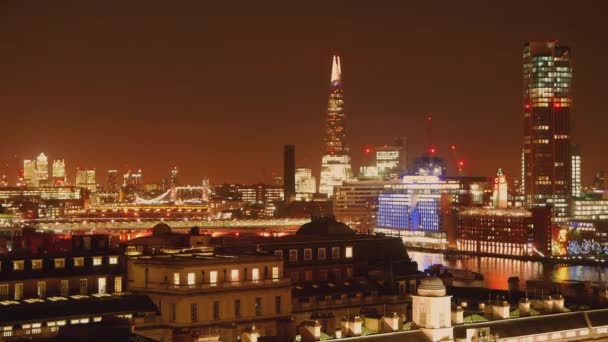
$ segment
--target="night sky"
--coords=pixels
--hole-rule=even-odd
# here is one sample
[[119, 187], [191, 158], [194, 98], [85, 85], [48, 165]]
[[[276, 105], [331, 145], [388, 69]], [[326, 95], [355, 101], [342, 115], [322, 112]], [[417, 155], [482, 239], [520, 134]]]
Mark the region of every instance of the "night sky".
[[317, 7], [310, 2], [269, 3], [245, 1], [221, 8], [210, 7], [206, 1], [0, 1], [0, 161], [13, 180], [22, 160], [44, 151], [50, 159], [65, 158], [72, 178], [76, 167], [96, 167], [99, 182], [105, 182], [105, 169], [143, 168], [145, 182], [158, 182], [174, 164], [181, 169], [183, 182], [195, 183], [207, 175], [213, 183], [269, 181], [273, 173], [282, 174], [282, 144], [296, 143], [297, 165], [319, 171], [323, 128], [329, 87], [332, 52], [341, 54], [347, 117], [347, 140], [357, 170], [364, 146], [389, 144], [397, 134], [407, 137], [410, 156], [419, 155], [426, 144], [425, 117], [430, 113], [434, 119], [434, 140], [441, 153], [456, 143], [459, 157], [466, 161], [466, 174], [490, 176], [501, 166], [509, 176], [519, 177], [523, 118], [522, 109], [522, 48], [525, 41], [555, 39], [573, 48], [575, 95], [572, 122], [574, 140], [582, 145], [584, 184], [589, 184], [596, 170], [608, 170], [605, 133], [608, 122], [606, 103], [608, 53], [605, 20], [606, 5], [599, 1], [502, 1], [461, 1], [375, 2], [327, 1]]

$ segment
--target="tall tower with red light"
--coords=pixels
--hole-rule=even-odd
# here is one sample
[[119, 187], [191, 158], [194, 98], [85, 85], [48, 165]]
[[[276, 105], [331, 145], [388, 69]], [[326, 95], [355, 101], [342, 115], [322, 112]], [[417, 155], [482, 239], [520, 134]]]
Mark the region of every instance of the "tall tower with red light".
[[319, 193], [327, 194], [328, 197], [332, 197], [334, 192], [334, 187], [340, 185], [345, 181], [351, 180], [353, 176], [348, 148], [346, 144], [345, 119], [344, 105], [341, 72], [341, 64], [339, 56], [334, 55], [332, 58], [333, 64], [332, 63], [331, 83], [324, 134], [323, 151]]
[[571, 175], [571, 132], [570, 121], [572, 101], [572, 62], [569, 48], [554, 41], [526, 42], [523, 51], [523, 99], [524, 129], [522, 161], [522, 180], [526, 205], [530, 208], [550, 206], [553, 208], [553, 217], [555, 221], [564, 221], [570, 215], [572, 186]]

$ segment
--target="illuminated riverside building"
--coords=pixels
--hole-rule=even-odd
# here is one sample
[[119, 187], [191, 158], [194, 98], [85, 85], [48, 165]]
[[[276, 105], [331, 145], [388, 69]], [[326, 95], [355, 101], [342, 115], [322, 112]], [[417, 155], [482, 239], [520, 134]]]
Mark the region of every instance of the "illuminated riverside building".
[[580, 147], [577, 145], [572, 146], [571, 165], [572, 187], [572, 198], [576, 198], [581, 196], [582, 192], [582, 183], [581, 179], [582, 175], [582, 159], [580, 151]]
[[84, 188], [92, 192], [96, 192], [97, 188], [96, 179], [96, 173], [95, 169], [78, 169], [76, 175], [75, 183], [76, 187]]
[[334, 193], [334, 187], [352, 179], [353, 177], [350, 158], [346, 144], [345, 121], [346, 116], [343, 107], [343, 95], [340, 60], [339, 56], [333, 56], [333, 60], [331, 81], [331, 85], [324, 136], [324, 144], [321, 169], [321, 174], [319, 192], [325, 194], [329, 197], [332, 197]]
[[532, 212], [526, 209], [514, 208], [462, 208], [459, 212], [457, 218], [457, 248], [460, 250], [484, 253], [488, 253], [508, 255], [529, 255], [532, 251], [534, 237], [533, 232], [534, 227], [533, 222]]
[[572, 101], [572, 68], [569, 48], [556, 42], [543, 41], [526, 43], [523, 52], [523, 91], [524, 132], [522, 170], [525, 199], [528, 208], [541, 207], [551, 205], [553, 209], [553, 216], [556, 221], [564, 221], [570, 214], [570, 203], [572, 192], [571, 135], [570, 121]]
[[295, 170], [295, 185], [296, 199], [301, 201], [302, 200], [311, 200], [315, 192], [316, 194], [316, 178], [312, 174], [312, 170], [309, 168], [299, 168]]
[[347, 224], [359, 232], [366, 232], [375, 227], [376, 223], [378, 208], [378, 196], [386, 190], [389, 189], [391, 184], [398, 184], [400, 181], [353, 181], [351, 182], [346, 182], [342, 185], [335, 188], [334, 203], [334, 214], [338, 220]]
[[501, 209], [507, 208], [508, 204], [508, 186], [506, 178], [501, 169], [498, 169], [497, 175], [494, 179], [493, 190], [493, 207]]
[[592, 193], [590, 194], [585, 194], [580, 197], [573, 199], [573, 219], [580, 220], [608, 220], [608, 194], [602, 193]]
[[256, 184], [252, 184], [246, 185], [239, 184], [235, 185], [235, 192], [240, 195], [241, 200], [247, 203], [253, 203], [264, 204], [276, 201], [283, 201], [284, 197], [284, 192], [283, 186], [279, 185], [272, 185], [261, 183]]

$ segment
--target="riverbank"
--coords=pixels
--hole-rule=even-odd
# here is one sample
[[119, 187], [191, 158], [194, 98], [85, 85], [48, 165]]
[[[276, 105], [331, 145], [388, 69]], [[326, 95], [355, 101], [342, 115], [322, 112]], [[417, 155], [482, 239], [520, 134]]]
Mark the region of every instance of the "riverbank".
[[450, 249], [439, 249], [415, 246], [406, 246], [407, 250], [427, 253], [442, 254], [447, 257], [458, 259], [464, 257], [487, 257], [526, 261], [540, 262], [544, 264], [565, 265], [602, 266], [608, 266], [605, 259], [598, 259], [594, 257], [589, 257], [585, 258], [581, 257], [558, 257], [554, 256], [548, 257], [524, 255], [509, 255], [493, 253], [483, 253]]

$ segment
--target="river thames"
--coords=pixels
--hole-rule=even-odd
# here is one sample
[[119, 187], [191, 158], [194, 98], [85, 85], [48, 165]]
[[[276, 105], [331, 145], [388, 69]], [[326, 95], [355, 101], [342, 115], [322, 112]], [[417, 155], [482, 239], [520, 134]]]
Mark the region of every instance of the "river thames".
[[524, 288], [527, 280], [550, 280], [558, 282], [573, 281], [587, 281], [596, 282], [599, 280], [606, 281], [608, 278], [608, 267], [599, 268], [594, 266], [572, 265], [562, 266], [564, 265], [555, 266], [535, 261], [525, 261], [488, 257], [465, 257], [453, 260], [445, 257], [443, 254], [412, 251], [408, 251], [409, 256], [418, 263], [418, 270], [423, 271], [433, 264], [441, 264], [450, 267], [466, 269], [484, 274], [484, 285], [491, 289], [497, 289], [504, 290], [508, 289], [508, 278], [514, 276], [520, 277], [520, 285]]

